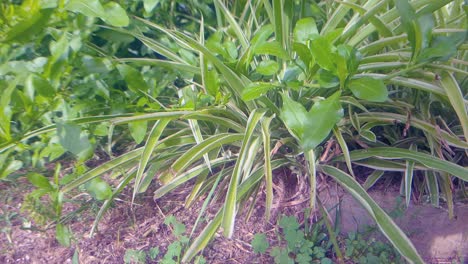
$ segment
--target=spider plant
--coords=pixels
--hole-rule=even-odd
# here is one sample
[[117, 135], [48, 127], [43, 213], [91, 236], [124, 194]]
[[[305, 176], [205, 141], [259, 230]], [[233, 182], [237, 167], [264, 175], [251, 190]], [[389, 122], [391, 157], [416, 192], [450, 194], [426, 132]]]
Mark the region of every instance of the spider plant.
[[[403, 173], [402, 189], [409, 205], [414, 179], [429, 193], [433, 203], [438, 204], [440, 188], [451, 209], [453, 177], [461, 184], [468, 180], [468, 171], [465, 166], [468, 132], [467, 102], [460, 84], [467, 83], [465, 31], [466, 16], [461, 0], [426, 0], [404, 1], [358, 0], [317, 3], [313, 1], [230, 1], [213, 0], [217, 25], [206, 25], [203, 16], [194, 18], [200, 27], [197, 32], [164, 26], [135, 16], [132, 29], [112, 29], [136, 38], [162, 58], [120, 58], [115, 61], [123, 71], [129, 65], [157, 65], [184, 73], [185, 87], [178, 89], [179, 103], [159, 111], [132, 115], [86, 117], [68, 121], [74, 124], [109, 123], [109, 154], [112, 155], [113, 129], [119, 126], [144, 122], [152, 126], [142, 146], [112, 159], [60, 186], [60, 193], [65, 194], [111, 171], [118, 171], [120, 182], [107, 195], [96, 222], [101, 218], [113, 199], [129, 184], [133, 184], [133, 199], [153, 182], [159, 186], [154, 194], [156, 199], [161, 199], [173, 190], [190, 182], [193, 190], [184, 203], [188, 207], [201, 197], [206, 197], [205, 206], [215, 199], [225, 200], [216, 215], [193, 240], [182, 261], [189, 261], [206, 246], [220, 227], [227, 238], [233, 235], [236, 216], [248, 199], [265, 190], [265, 219], [269, 219], [274, 196], [273, 187], [274, 169], [295, 165], [309, 181], [310, 209], [316, 207], [316, 178], [319, 173], [328, 175], [350, 192], [372, 216], [383, 233], [410, 263], [424, 263], [411, 242], [392, 220], [366, 192], [386, 171], [399, 171]], [[375, 170], [362, 186], [353, 170], [357, 165]], [[342, 154], [325, 159], [319, 158], [331, 155], [322, 145], [327, 139], [336, 141]], [[55, 124], [29, 134], [26, 138], [55, 130]], [[440, 109], [444, 109], [444, 118], [438, 117]]]

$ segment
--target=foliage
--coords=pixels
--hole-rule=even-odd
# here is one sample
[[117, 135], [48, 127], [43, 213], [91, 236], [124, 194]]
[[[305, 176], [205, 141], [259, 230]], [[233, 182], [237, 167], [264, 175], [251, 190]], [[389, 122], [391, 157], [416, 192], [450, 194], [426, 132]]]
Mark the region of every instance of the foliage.
[[[0, 81], [4, 89], [0, 103], [0, 143], [1, 179], [24, 166], [40, 172], [27, 178], [38, 188], [25, 206], [32, 210], [45, 196], [53, 206], [53, 212], [38, 212], [57, 223], [57, 234], [63, 234], [61, 209], [64, 201], [77, 192], [86, 192], [91, 199], [103, 201], [92, 231], [117, 195], [127, 186], [133, 186], [133, 199], [151, 184], [156, 184], [155, 198], [162, 199], [166, 194], [188, 182], [193, 182], [192, 192], [186, 199], [186, 206], [208, 193], [207, 205], [214, 196], [225, 200], [216, 215], [187, 249], [181, 261], [189, 261], [207, 244], [221, 226], [227, 237], [232, 236], [237, 215], [242, 204], [257, 193], [264, 181], [266, 194], [266, 220], [272, 206], [274, 169], [294, 165], [310, 182], [310, 208], [315, 208], [316, 176], [320, 173], [329, 175], [361, 202], [390, 241], [409, 262], [422, 263], [421, 258], [404, 234], [366, 192], [387, 171], [402, 171], [402, 186], [409, 206], [414, 185], [437, 206], [443, 196], [452, 217], [453, 213], [453, 186], [465, 189], [468, 128], [466, 88], [466, 7], [462, 0], [443, 0], [391, 1], [363, 0], [333, 3], [314, 1], [142, 1], [91, 1], [89, 5], [80, 0], [61, 2], [50, 0], [41, 5], [36, 1], [25, 1], [19, 6], [12, 0], [2, 4], [0, 60]], [[43, 165], [60, 158], [77, 158], [74, 171], [62, 177], [48, 177]], [[354, 166], [363, 166], [376, 171], [362, 186], [354, 177]], [[89, 170], [85, 163], [94, 153], [102, 153], [111, 159]], [[326, 140], [336, 151], [323, 147]]]
[[389, 245], [377, 240], [374, 238], [365, 237], [362, 233], [350, 232], [345, 240], [345, 256], [350, 260], [356, 263], [402, 263], [401, 257], [395, 249]]
[[[265, 234], [255, 234], [251, 244], [254, 252], [263, 254], [269, 251], [269, 255], [274, 259], [275, 263], [333, 263], [334, 255], [334, 250], [327, 230], [323, 222], [323, 219], [313, 224], [311, 229], [308, 230], [300, 225], [294, 216], [282, 216], [279, 220], [279, 227], [283, 230], [278, 235], [278, 246], [270, 247]], [[346, 236], [338, 235], [337, 239], [342, 242], [342, 247], [345, 253], [344, 260], [354, 263], [402, 263], [401, 255], [389, 244], [376, 240], [373, 236], [373, 231], [369, 232], [350, 232]]]
[[[147, 252], [142, 250], [127, 249], [125, 253], [124, 260], [125, 263], [146, 263], [147, 256], [151, 261], [155, 261], [158, 259], [158, 263], [166, 264], [177, 263], [181, 263], [180, 257], [189, 240], [187, 236], [183, 235], [186, 231], [185, 225], [177, 220], [173, 215], [168, 215], [165, 219], [164, 223], [171, 231], [175, 239], [172, 243], [170, 243], [165, 254], [160, 258], [158, 258], [160, 252], [159, 247], [154, 247], [150, 248]], [[205, 259], [201, 256], [198, 256], [195, 262], [200, 264], [205, 263]]]

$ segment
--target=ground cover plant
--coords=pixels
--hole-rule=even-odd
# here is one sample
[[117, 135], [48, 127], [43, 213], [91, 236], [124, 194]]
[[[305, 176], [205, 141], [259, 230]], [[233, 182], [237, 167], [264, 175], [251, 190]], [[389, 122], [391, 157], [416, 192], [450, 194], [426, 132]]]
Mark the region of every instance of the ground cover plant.
[[[24, 1], [20, 6], [13, 1], [2, 4], [1, 82], [4, 89], [1, 102], [0, 137], [1, 179], [14, 181], [19, 175], [7, 176], [24, 166], [28, 168], [27, 178], [37, 189], [27, 197], [25, 207], [37, 220], [57, 229], [57, 239], [64, 245], [70, 244], [71, 232], [66, 225], [68, 217], [62, 210], [64, 205], [87, 201], [74, 198], [79, 193], [88, 193], [91, 198], [102, 202], [92, 231], [114, 200], [125, 187], [133, 187], [133, 198], [146, 191], [151, 184], [158, 185], [153, 197], [158, 199], [185, 184], [192, 184], [193, 190], [184, 203], [188, 207], [201, 198], [206, 200], [195, 226], [199, 225], [205, 209], [215, 200], [225, 201], [216, 216], [196, 236], [189, 238], [190, 245], [180, 260], [189, 261], [203, 249], [220, 229], [227, 238], [233, 235], [236, 217], [247, 201], [265, 191], [265, 218], [268, 222], [275, 194], [273, 184], [276, 169], [294, 167], [302, 177], [307, 177], [311, 212], [321, 208], [315, 197], [318, 175], [328, 175], [352, 194], [375, 220], [382, 232], [408, 262], [423, 263], [421, 258], [405, 235], [365, 191], [386, 173], [392, 171], [402, 172], [401, 189], [409, 206], [414, 189], [436, 206], [443, 200], [452, 216], [456, 190], [466, 196], [468, 132], [466, 89], [467, 85], [466, 5], [460, 0], [375, 1], [371, 0], [335, 2], [295, 1], [147, 1], [125, 2], [72, 0], [67, 2], [55, 1]], [[74, 159], [78, 160], [72, 172], [64, 175], [60, 161]], [[356, 172], [360, 166], [373, 171], [362, 183]], [[106, 161], [96, 167], [85, 162], [94, 156]], [[44, 173], [44, 164], [56, 163], [52, 173]], [[47, 210], [47, 202], [54, 206]]]

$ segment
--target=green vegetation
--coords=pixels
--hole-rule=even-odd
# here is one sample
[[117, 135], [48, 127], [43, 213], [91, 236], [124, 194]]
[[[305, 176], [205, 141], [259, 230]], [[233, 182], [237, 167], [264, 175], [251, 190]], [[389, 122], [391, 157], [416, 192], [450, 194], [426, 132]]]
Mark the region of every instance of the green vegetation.
[[[65, 204], [86, 205], [92, 199], [100, 205], [92, 231], [114, 200], [127, 187], [134, 189], [132, 201], [152, 185], [157, 186], [154, 196], [157, 200], [186, 183], [192, 184], [192, 191], [185, 201], [187, 208], [203, 196], [205, 201], [195, 226], [214, 197], [225, 199], [223, 205], [195, 239], [191, 239], [181, 261], [188, 262], [205, 247], [221, 227], [225, 236], [231, 237], [241, 205], [265, 189], [265, 220], [269, 219], [274, 198], [273, 179], [277, 168], [295, 166], [310, 184], [310, 209], [316, 209], [316, 180], [318, 174], [328, 175], [356, 198], [374, 219], [384, 234], [408, 262], [423, 262], [408, 238], [365, 191], [389, 171], [402, 172], [402, 189], [408, 206], [415, 188], [434, 205], [445, 202], [452, 217], [456, 188], [466, 195], [468, 134], [467, 95], [467, 5], [461, 0], [400, 0], [304, 1], [268, 0], [248, 1], [196, 0], [174, 1], [25, 0], [21, 2], [8, 0], [0, 5], [0, 81], [2, 92], [0, 104], [0, 179], [9, 182], [25, 176], [36, 188], [24, 201], [24, 207], [39, 224], [56, 228], [58, 241], [65, 246], [71, 244], [72, 232], [67, 225], [71, 218], [62, 212]], [[355, 171], [357, 165], [374, 171], [361, 186]], [[74, 160], [72, 172], [62, 168]], [[100, 160], [97, 166], [88, 165], [91, 158]], [[56, 163], [54, 172], [45, 165]]]
[[[174, 264], [181, 263], [181, 255], [183, 251], [186, 247], [189, 241], [188, 237], [184, 235], [186, 228], [184, 224], [180, 222], [172, 215], [167, 216], [164, 222], [166, 226], [170, 229], [175, 239], [172, 243], [170, 243], [164, 255], [158, 259], [160, 251], [159, 247], [154, 247], [150, 248], [147, 252], [142, 250], [127, 249], [125, 253], [124, 260], [125, 263], [146, 263], [147, 258], [151, 261], [156, 261], [162, 264]], [[206, 260], [201, 256], [197, 256], [194, 263], [201, 264], [206, 263]]]
[[[350, 232], [346, 237], [338, 236], [337, 239], [342, 242], [341, 248], [334, 248], [323, 219], [311, 226], [310, 230], [300, 225], [295, 217], [282, 216], [279, 221], [279, 226], [283, 231], [278, 235], [280, 246], [275, 246], [270, 249], [269, 243], [265, 235], [260, 233], [255, 235], [252, 241], [252, 245], [254, 252], [264, 254], [269, 248], [269, 255], [274, 259], [275, 263], [324, 263], [333, 263], [332, 258], [334, 254], [333, 250], [344, 251], [344, 254], [340, 252], [338, 254], [343, 255], [345, 261], [355, 263], [404, 263], [397, 251], [388, 244], [376, 240], [373, 236], [374, 232]], [[281, 246], [281, 241], [285, 241], [285, 245]]]

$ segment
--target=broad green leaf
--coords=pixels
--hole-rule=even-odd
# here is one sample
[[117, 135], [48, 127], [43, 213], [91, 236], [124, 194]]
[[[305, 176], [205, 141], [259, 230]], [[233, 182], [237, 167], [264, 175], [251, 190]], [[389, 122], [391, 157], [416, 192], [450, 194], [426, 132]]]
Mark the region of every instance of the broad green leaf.
[[153, 11], [153, 10], [157, 5], [160, 1], [161, 0], [145, 0], [143, 1], [145, 12], [150, 13]]
[[91, 195], [93, 197], [98, 200], [104, 200], [110, 198], [112, 195], [112, 190], [108, 183], [98, 177], [97, 177], [86, 183], [85, 187], [87, 190]]
[[314, 18], [310, 17], [306, 17], [308, 18], [303, 18], [297, 21], [293, 31], [293, 35], [294, 39], [295, 42], [304, 43], [308, 40], [310, 40], [313, 35], [319, 33]]
[[78, 155], [91, 148], [92, 147], [87, 135], [81, 132], [81, 127], [75, 124], [71, 123], [57, 123], [57, 133], [59, 137], [59, 141], [62, 146], [68, 151], [76, 155]]
[[137, 122], [132, 122], [128, 123], [128, 125], [130, 132], [131, 135], [137, 144], [140, 144], [144, 139], [146, 135], [148, 122], [146, 121], [135, 121]]
[[293, 49], [297, 54], [302, 61], [303, 61], [307, 68], [308, 69], [313, 59], [312, 56], [310, 49], [304, 44], [295, 42], [293, 44]]
[[367, 211], [377, 224], [382, 232], [402, 255], [411, 263], [424, 263], [424, 262], [412, 243], [406, 236], [404, 233], [385, 212], [369, 195], [360, 185], [360, 184], [349, 175], [342, 171], [331, 166], [320, 166], [321, 170], [332, 177], [350, 193]]
[[355, 79], [349, 81], [348, 86], [352, 92], [357, 98], [367, 100], [373, 102], [385, 102], [388, 98], [388, 92], [386, 86], [382, 80], [369, 77], [361, 77], [363, 78]]
[[118, 4], [114, 2], [109, 2], [103, 7], [99, 0], [70, 0], [65, 7], [68, 11], [79, 13], [89, 17], [97, 17], [109, 24], [116, 27], [121, 27], [129, 25], [129, 19], [124, 9]]
[[70, 0], [66, 6], [64, 7], [69, 11], [79, 13], [89, 17], [98, 17], [103, 19], [104, 21], [105, 17], [105, 11], [99, 0]]
[[128, 25], [129, 23], [129, 18], [126, 13], [126, 12], [120, 5], [115, 2], [109, 2], [103, 6], [106, 13], [104, 20], [109, 24], [116, 27], [124, 27]]
[[36, 93], [42, 96], [47, 97], [53, 97], [55, 93], [54, 89], [48, 81], [42, 77], [36, 74], [30, 74], [26, 80], [25, 85], [25, 90], [29, 98], [33, 101]]
[[287, 94], [283, 93], [282, 95], [283, 103], [280, 116], [286, 126], [293, 136], [295, 136], [300, 141], [303, 136], [305, 123], [307, 119], [307, 112], [303, 105], [291, 99]]
[[256, 233], [258, 234], [255, 234], [252, 240], [251, 245], [253, 249], [254, 253], [258, 254], [259, 253], [263, 254], [264, 253], [265, 253], [269, 246], [269, 244], [265, 234], [261, 233]]
[[48, 190], [52, 190], [53, 188], [49, 181], [49, 179], [42, 175], [37, 173], [31, 173], [27, 175], [27, 178], [35, 187]]
[[251, 83], [243, 90], [242, 95], [242, 99], [246, 101], [253, 100], [263, 95], [276, 87], [272, 84], [271, 83], [257, 82], [253, 82], [255, 83]]
[[[12, 173], [16, 172], [22, 168], [23, 166], [23, 162], [18, 160], [13, 160], [9, 162], [4, 169], [0, 171], [0, 179], [6, 178], [6, 177]], [[4, 165], [4, 163], [1, 164]]]
[[319, 36], [321, 37], [314, 38], [311, 42], [311, 52], [317, 64], [321, 66], [325, 70], [333, 72], [336, 68], [334, 63], [332, 47], [331, 43], [324, 37]]
[[329, 71], [322, 69], [321, 69], [315, 74], [314, 79], [315, 80], [316, 80], [320, 86], [320, 88], [331, 88], [338, 87], [340, 84], [340, 80], [336, 75]]
[[268, 61], [261, 61], [255, 70], [259, 73], [263, 75], [268, 76], [275, 74], [279, 69], [279, 65], [276, 61], [270, 60], [266, 60]]
[[311, 109], [307, 114], [307, 118], [304, 125], [304, 131], [303, 135], [301, 139], [301, 145], [304, 150], [309, 150], [313, 149], [317, 146], [322, 143], [324, 139], [328, 136], [335, 125], [340, 121], [343, 116], [343, 110], [340, 101], [340, 92], [336, 92], [336, 93], [324, 100], [314, 103]]
[[143, 78], [142, 74], [134, 68], [130, 66], [123, 64], [117, 66], [117, 68], [125, 80], [127, 84], [129, 89], [135, 92], [144, 91], [142, 92], [147, 92], [149, 89], [148, 85], [144, 79]]
[[21, 21], [16, 24], [10, 29], [7, 31], [6, 36], [4, 40], [6, 42], [14, 41], [25, 42], [29, 40], [34, 36], [38, 34], [46, 27], [51, 15], [53, 14], [54, 9], [42, 9], [35, 12], [31, 13], [29, 17], [25, 18]]
[[466, 33], [455, 33], [449, 36], [436, 36], [432, 41], [430, 46], [422, 50], [417, 59], [418, 62], [439, 61], [447, 61], [457, 53], [459, 45], [466, 39]]
[[59, 222], [56, 226], [56, 238], [57, 240], [62, 246], [69, 247], [71, 243], [72, 233], [69, 227], [64, 225], [60, 223]]
[[275, 56], [282, 59], [288, 59], [289, 57], [288, 53], [284, 50], [280, 43], [276, 41], [269, 41], [271, 42], [266, 42], [259, 45], [255, 48], [254, 53], [254, 54], [259, 55], [270, 55]]

